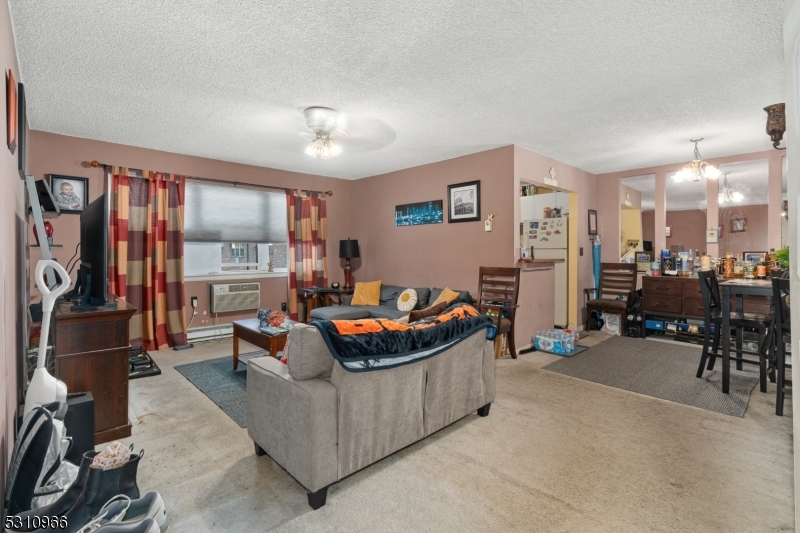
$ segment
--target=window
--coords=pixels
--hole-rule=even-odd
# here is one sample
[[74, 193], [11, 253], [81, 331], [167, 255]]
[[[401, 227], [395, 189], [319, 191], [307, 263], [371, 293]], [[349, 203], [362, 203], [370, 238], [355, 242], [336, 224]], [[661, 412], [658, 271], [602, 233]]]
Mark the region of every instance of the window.
[[186, 188], [185, 219], [184, 276], [226, 276], [269, 271], [271, 265], [273, 272], [286, 272], [288, 268], [287, 259], [287, 237], [286, 202], [284, 194], [252, 189], [222, 186], [215, 186], [188, 182]]

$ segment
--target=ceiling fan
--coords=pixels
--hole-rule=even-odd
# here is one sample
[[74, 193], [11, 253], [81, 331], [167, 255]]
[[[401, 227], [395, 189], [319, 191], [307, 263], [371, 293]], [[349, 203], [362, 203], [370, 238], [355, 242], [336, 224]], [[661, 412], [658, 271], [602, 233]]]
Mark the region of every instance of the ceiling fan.
[[[304, 130], [298, 133], [310, 142], [304, 152], [314, 158], [329, 159], [338, 155], [342, 152], [342, 144], [346, 145], [348, 153], [366, 152], [380, 149], [392, 143], [396, 139], [396, 134], [392, 128], [376, 118], [348, 113], [342, 113], [334, 109], [318, 106], [304, 108], [303, 113], [308, 130]], [[341, 142], [347, 140], [345, 144]]]
[[328, 159], [340, 154], [342, 150], [340, 145], [336, 142], [347, 138], [347, 133], [338, 127], [338, 122], [339, 114], [336, 110], [324, 107], [309, 107], [304, 110], [304, 114], [308, 128], [314, 132], [314, 138], [305, 150], [305, 153], [316, 158]]

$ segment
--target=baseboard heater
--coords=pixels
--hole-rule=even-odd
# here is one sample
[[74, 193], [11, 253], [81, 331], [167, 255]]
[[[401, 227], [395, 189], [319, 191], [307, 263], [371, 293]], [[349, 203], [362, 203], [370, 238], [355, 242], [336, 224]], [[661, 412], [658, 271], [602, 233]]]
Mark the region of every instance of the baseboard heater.
[[205, 326], [188, 329], [187, 334], [187, 342], [198, 342], [228, 337], [232, 336], [233, 332], [233, 327], [230, 323], [225, 325], [215, 326]]

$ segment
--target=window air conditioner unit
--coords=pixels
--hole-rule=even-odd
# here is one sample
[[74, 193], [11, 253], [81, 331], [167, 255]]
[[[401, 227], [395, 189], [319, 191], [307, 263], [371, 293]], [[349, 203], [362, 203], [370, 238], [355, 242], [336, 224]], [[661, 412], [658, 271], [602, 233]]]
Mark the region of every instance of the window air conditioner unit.
[[260, 309], [260, 283], [256, 282], [249, 282], [247, 283], [221, 284], [214, 284], [210, 285], [210, 313], [216, 313]]

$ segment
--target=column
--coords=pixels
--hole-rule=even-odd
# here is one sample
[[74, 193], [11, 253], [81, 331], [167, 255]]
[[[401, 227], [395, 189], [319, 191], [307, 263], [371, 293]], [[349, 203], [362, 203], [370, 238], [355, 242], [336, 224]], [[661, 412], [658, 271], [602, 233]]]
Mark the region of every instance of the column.
[[[706, 195], [707, 204], [706, 211], [707, 218], [706, 227], [708, 229], [719, 228], [719, 180], [707, 180]], [[719, 244], [706, 244], [706, 254], [712, 257], [719, 257]]]
[[667, 249], [666, 232], [666, 170], [657, 170], [655, 174], [655, 205], [654, 216], [655, 234], [654, 251], [656, 257], [660, 257], [661, 250]]

